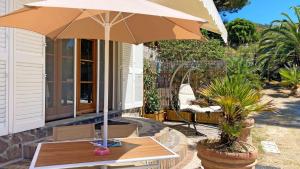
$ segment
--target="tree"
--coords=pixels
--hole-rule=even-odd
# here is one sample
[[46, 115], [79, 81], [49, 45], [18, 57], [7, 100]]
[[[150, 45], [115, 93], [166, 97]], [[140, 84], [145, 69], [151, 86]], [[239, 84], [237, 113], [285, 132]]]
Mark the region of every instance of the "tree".
[[286, 67], [284, 66], [300, 65], [300, 30], [299, 32], [300, 24], [299, 26], [300, 20], [300, 7], [294, 7], [294, 12], [296, 16], [297, 20], [293, 21], [289, 15], [285, 13], [281, 14], [286, 18], [282, 20], [274, 20], [269, 28], [262, 32], [262, 37], [259, 44], [259, 55], [260, 53], [259, 61], [260, 65], [264, 71], [261, 73], [265, 76], [270, 77], [278, 74], [279, 69]]
[[231, 13], [236, 12], [241, 9], [248, 4], [249, 4], [250, 1], [248, 0], [214, 0], [214, 2], [219, 12], [229, 12]]
[[241, 78], [247, 79], [250, 83], [248, 84], [250, 85], [254, 88], [259, 89], [261, 88], [261, 84], [260, 77], [257, 73], [257, 69], [255, 65], [254, 67], [252, 60], [248, 60], [248, 58], [242, 57], [230, 57], [226, 59], [227, 63], [227, 75], [230, 77], [238, 76]]
[[249, 43], [257, 41], [256, 25], [248, 20], [238, 18], [226, 24], [226, 26], [228, 33], [229, 44], [234, 47], [236, 47], [240, 45]]

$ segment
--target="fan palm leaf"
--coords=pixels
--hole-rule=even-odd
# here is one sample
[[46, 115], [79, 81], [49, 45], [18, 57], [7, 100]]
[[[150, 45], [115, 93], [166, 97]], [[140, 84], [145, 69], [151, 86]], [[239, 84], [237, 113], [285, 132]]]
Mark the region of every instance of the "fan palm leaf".
[[237, 138], [240, 132], [241, 128], [242, 121], [246, 119], [250, 113], [254, 112], [269, 111], [273, 110], [272, 102], [262, 103], [261, 100], [262, 96], [260, 92], [252, 87], [251, 82], [243, 77], [237, 76], [233, 76], [231, 77], [227, 77], [223, 79], [217, 79], [204, 89], [201, 89], [199, 93], [204, 96], [209, 98], [222, 107], [224, 114], [224, 120], [220, 123], [220, 128], [222, 131], [221, 137], [221, 141], [225, 143], [233, 143]]

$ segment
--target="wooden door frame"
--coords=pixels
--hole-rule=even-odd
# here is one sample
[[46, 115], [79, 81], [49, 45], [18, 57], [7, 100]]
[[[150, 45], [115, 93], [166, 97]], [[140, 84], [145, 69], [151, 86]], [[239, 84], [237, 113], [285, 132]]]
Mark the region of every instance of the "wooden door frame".
[[[57, 40], [59, 41], [53, 41], [53, 58], [52, 56], [53, 62], [53, 89], [53, 106], [49, 108], [46, 108], [45, 112], [45, 116], [46, 122], [69, 117], [72, 117], [74, 113], [69, 110], [74, 108], [74, 105], [70, 105], [66, 106], [61, 105], [62, 87], [62, 77], [61, 79], [63, 69], [62, 68], [62, 58], [63, 60], [62, 53], [62, 40]], [[70, 112], [69, 114], [67, 113], [61, 113], [64, 112]], [[48, 117], [47, 119], [47, 115], [48, 113]], [[74, 60], [75, 62], [75, 57]]]
[[97, 40], [90, 40], [93, 41], [93, 84], [93, 92], [92, 97], [93, 102], [90, 104], [84, 104], [80, 103], [80, 98], [81, 90], [80, 92], [81, 82], [81, 40], [83, 39], [77, 39], [77, 58], [76, 56], [77, 62], [77, 70], [75, 70], [76, 72], [77, 77], [76, 84], [76, 96], [77, 100], [76, 101], [76, 105], [77, 109], [76, 110], [76, 114], [78, 115], [86, 113], [92, 113], [96, 111], [97, 93], [97, 85], [98, 81], [97, 76], [97, 61], [98, 63], [97, 57], [98, 53], [97, 52], [97, 44], [98, 46]]
[[[53, 93], [52, 107], [48, 108], [46, 108], [45, 112], [45, 116], [46, 122], [54, 119], [53, 115], [54, 115], [57, 109], [57, 94], [58, 94], [56, 90], [57, 86], [57, 80], [56, 82], [58, 69], [57, 61], [58, 63], [57, 48], [58, 45], [57, 45], [56, 41], [53, 41], [53, 53], [50, 53], [54, 55], [52, 56], [53, 66], [53, 82], [52, 80], [53, 90], [54, 90]], [[48, 85], [48, 81], [46, 79], [45, 83]], [[46, 55], [48, 54], [47, 52]], [[46, 88], [45, 90], [47, 90]]]

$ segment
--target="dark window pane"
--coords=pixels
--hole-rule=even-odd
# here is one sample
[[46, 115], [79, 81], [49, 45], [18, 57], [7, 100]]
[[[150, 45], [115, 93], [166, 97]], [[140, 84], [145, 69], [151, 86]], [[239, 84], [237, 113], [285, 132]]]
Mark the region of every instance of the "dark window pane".
[[94, 63], [90, 62], [81, 61], [81, 81], [93, 81], [93, 64]]
[[49, 38], [46, 38], [46, 53], [49, 54], [54, 54], [54, 41]]
[[61, 78], [62, 76], [62, 81], [73, 81], [74, 77], [74, 58], [70, 58], [66, 59], [67, 58], [62, 58], [62, 74]]
[[93, 101], [93, 90], [92, 92], [93, 88], [93, 84], [91, 83], [81, 83], [80, 96], [80, 103], [92, 103]]
[[46, 108], [50, 108], [53, 107], [54, 97], [54, 84], [50, 82], [46, 83]]
[[63, 40], [62, 41], [62, 48], [61, 46], [62, 52], [62, 56], [65, 57], [73, 57], [74, 55], [74, 40], [69, 40], [65, 39]]
[[74, 93], [74, 87], [72, 82], [64, 82], [66, 83], [62, 83], [62, 87], [61, 100], [61, 104], [64, 105], [73, 105], [74, 101], [74, 97], [73, 99]]
[[81, 59], [88, 60], [93, 60], [93, 41], [89, 40], [81, 40]]

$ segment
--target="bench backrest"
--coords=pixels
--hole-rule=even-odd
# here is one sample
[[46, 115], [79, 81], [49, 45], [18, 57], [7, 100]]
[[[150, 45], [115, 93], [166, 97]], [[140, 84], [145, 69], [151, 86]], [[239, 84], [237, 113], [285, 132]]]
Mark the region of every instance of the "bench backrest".
[[95, 129], [95, 125], [93, 124], [86, 124], [84, 125], [65, 126], [59, 127], [54, 127], [53, 130], [53, 140], [56, 141], [77, 140], [82, 139], [90, 139], [95, 138], [95, 133], [96, 135]]

